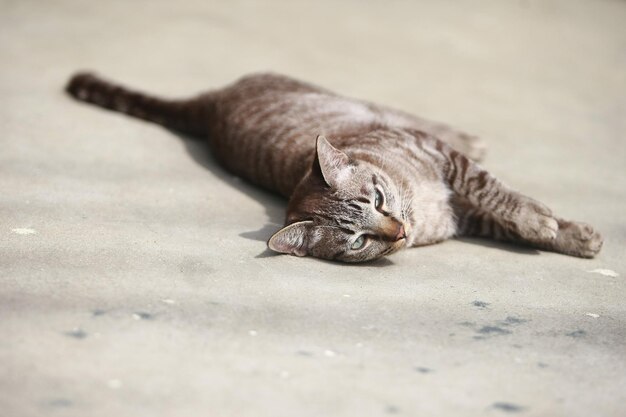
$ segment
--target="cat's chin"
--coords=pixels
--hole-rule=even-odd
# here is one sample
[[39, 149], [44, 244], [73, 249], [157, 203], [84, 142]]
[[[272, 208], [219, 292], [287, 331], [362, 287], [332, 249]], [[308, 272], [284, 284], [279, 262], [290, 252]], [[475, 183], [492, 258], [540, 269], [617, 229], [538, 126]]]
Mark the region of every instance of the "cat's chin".
[[392, 250], [387, 253], [387, 255], [393, 254], [394, 253], [406, 247], [408, 238], [404, 238], [394, 242], [394, 244], [392, 246]]

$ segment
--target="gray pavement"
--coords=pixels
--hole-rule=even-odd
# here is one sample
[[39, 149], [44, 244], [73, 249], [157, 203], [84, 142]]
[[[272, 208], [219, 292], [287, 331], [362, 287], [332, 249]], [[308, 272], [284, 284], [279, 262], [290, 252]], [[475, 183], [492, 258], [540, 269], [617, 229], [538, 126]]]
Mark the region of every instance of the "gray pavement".
[[[197, 1], [5, 1], [0, 1], [0, 415], [5, 416], [564, 416], [626, 416], [626, 221], [626, 24], [626, 2], [605, 0], [376, 2], [323, 0], [315, 2]], [[285, 201], [250, 186], [219, 168], [204, 146], [152, 125], [71, 101], [61, 90], [70, 73], [85, 68], [154, 93], [179, 97], [220, 85], [252, 71], [273, 70], [309, 80], [343, 93], [399, 107], [430, 118], [447, 121], [484, 137], [490, 149], [484, 165], [511, 185], [547, 203], [562, 216], [591, 223], [605, 234], [605, 248], [594, 261], [475, 240], [454, 241], [402, 252], [374, 265], [352, 266], [267, 254], [264, 242], [283, 219]]]

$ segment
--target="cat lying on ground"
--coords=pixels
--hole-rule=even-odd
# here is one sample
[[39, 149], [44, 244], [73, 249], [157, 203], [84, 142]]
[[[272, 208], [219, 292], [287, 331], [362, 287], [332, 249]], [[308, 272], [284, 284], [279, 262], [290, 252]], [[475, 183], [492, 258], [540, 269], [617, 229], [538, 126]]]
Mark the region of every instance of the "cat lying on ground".
[[270, 74], [256, 74], [244, 77], [232, 85], [185, 100], [165, 100], [142, 94], [108, 82], [90, 73], [79, 73], [70, 80], [66, 90], [78, 99], [160, 124], [188, 134], [206, 137], [218, 161], [234, 174], [289, 198], [285, 226], [271, 237], [268, 243], [270, 249], [283, 253], [349, 262], [374, 260], [407, 247], [433, 244], [455, 236], [478, 236], [510, 241], [579, 257], [593, 257], [601, 249], [603, 238], [588, 224], [564, 220], [556, 216], [544, 204], [508, 188], [476, 163], [483, 156], [484, 146], [479, 139], [442, 124], [429, 121], [390, 108], [340, 96], [329, 91], [285, 76]]

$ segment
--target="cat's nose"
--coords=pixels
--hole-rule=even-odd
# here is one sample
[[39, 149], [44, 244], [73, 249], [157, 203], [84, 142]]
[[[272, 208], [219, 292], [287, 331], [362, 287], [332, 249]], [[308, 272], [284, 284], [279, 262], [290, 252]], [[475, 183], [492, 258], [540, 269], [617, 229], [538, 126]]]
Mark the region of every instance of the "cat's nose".
[[384, 221], [380, 223], [379, 227], [376, 233], [378, 235], [384, 240], [388, 242], [396, 242], [406, 237], [406, 233], [404, 225], [402, 222], [393, 217], [385, 217]]
[[395, 239], [396, 242], [402, 239], [404, 239], [406, 238], [406, 234], [405, 229], [403, 224], [400, 224], [396, 234]]

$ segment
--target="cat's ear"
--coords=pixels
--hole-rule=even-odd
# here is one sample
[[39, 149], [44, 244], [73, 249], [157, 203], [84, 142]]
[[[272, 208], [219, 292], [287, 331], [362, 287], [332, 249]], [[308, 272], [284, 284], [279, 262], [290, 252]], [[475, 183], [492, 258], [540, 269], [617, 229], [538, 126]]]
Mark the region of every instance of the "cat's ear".
[[338, 188], [341, 183], [350, 175], [351, 171], [350, 158], [343, 152], [332, 146], [324, 136], [318, 135], [316, 143], [316, 153], [313, 168], [314, 171], [318, 170], [327, 185], [331, 187]]
[[268, 241], [268, 247], [272, 250], [279, 253], [292, 254], [298, 256], [306, 256], [306, 246], [309, 226], [314, 222], [310, 221], [300, 221], [286, 226], [274, 234]]

